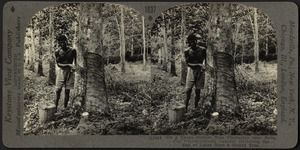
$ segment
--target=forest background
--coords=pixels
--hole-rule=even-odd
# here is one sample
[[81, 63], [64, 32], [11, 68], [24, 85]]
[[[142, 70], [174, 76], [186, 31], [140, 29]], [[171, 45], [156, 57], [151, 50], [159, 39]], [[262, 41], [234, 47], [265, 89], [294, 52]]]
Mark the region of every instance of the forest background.
[[[48, 7], [37, 13], [32, 19], [26, 31], [24, 61], [25, 95], [24, 134], [157, 134], [276, 134], [277, 68], [277, 46], [275, 34], [271, 21], [268, 16], [258, 9], [241, 5], [227, 4], [214, 5], [202, 3], [183, 5], [172, 8], [164, 12], [157, 18], [152, 26], [145, 25], [144, 17], [133, 9], [121, 5], [111, 4], [87, 4], [70, 3], [52, 7]], [[202, 96], [208, 104], [204, 105], [202, 109], [189, 112], [181, 122], [174, 124], [169, 124], [167, 110], [171, 103], [184, 101], [184, 87], [186, 76], [186, 66], [183, 56], [183, 51], [187, 48], [186, 37], [191, 33], [195, 34], [208, 45], [208, 51], [215, 52], [224, 52], [230, 56], [228, 62], [233, 62], [226, 72], [234, 76], [226, 81], [235, 81], [234, 92], [226, 92], [232, 97], [238, 97], [234, 101], [230, 99], [217, 100], [217, 108], [221, 115], [217, 121], [210, 125], [211, 119], [207, 114], [211, 105], [209, 98]], [[57, 47], [56, 37], [64, 33], [69, 39], [69, 46], [77, 50], [80, 69], [76, 74], [75, 88], [72, 94], [71, 106], [51, 121], [42, 125], [38, 123], [38, 105], [42, 103], [53, 102], [55, 95], [54, 91], [56, 67], [53, 54]], [[80, 114], [87, 110], [90, 114], [88, 125], [79, 127]], [[229, 110], [237, 105], [244, 116], [227, 115]], [[204, 89], [204, 95], [218, 95], [218, 93], [209, 93], [207, 89], [217, 89], [212, 84], [206, 82]], [[207, 72], [205, 76], [205, 81], [220, 82], [212, 80], [216, 77], [211, 73]], [[230, 82], [217, 84], [231, 87]], [[97, 75], [95, 78], [91, 77], [93, 73]], [[225, 105], [218, 102], [224, 100]], [[214, 64], [212, 58], [209, 63]]]

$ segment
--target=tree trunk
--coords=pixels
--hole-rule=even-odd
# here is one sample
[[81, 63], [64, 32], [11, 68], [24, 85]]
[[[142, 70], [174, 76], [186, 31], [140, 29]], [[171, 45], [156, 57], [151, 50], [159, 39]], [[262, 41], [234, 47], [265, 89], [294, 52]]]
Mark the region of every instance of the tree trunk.
[[234, 61], [233, 57], [229, 54], [224, 52], [217, 52], [215, 57], [216, 63], [217, 72], [216, 75], [217, 80], [216, 93], [216, 110], [220, 111], [221, 112], [228, 112], [232, 113], [236, 111], [236, 108], [238, 108], [238, 103], [236, 95], [236, 87], [234, 69]]
[[42, 54], [43, 49], [42, 51], [41, 40], [41, 35], [39, 30], [38, 46], [38, 52], [37, 56], [38, 54], [38, 59], [36, 60], [37, 62], [37, 76], [44, 76], [43, 69], [43, 61], [42, 59], [43, 53]]
[[[106, 112], [108, 107], [107, 95], [106, 88], [104, 70], [104, 63], [103, 58], [101, 55], [102, 52], [101, 39], [97, 39], [89, 40], [87, 34], [87, 28], [90, 28], [92, 36], [99, 37], [104, 37], [98, 34], [102, 33], [98, 23], [95, 18], [99, 18], [99, 14], [97, 15], [93, 12], [97, 12], [101, 11], [101, 9], [90, 4], [80, 4], [79, 7], [80, 14], [79, 15], [79, 32], [78, 45], [77, 60], [78, 70], [75, 75], [75, 100], [79, 100], [84, 108], [88, 111], [95, 111]], [[101, 5], [100, 3], [96, 5]], [[97, 52], [98, 54], [94, 53]]]
[[181, 11], [181, 43], [182, 41], [181, 46], [181, 85], [185, 85], [186, 81], [187, 73], [187, 65], [185, 61], [184, 55], [185, 43], [186, 42], [185, 37], [185, 13], [184, 15], [185, 8], [183, 7]]
[[118, 29], [118, 34], [119, 32], [118, 36], [119, 34], [119, 49], [120, 61], [120, 65], [121, 65], [122, 51], [122, 43], [121, 28], [117, 17], [115, 17], [116, 25]]
[[253, 33], [254, 37], [254, 49], [255, 65], [255, 72], [258, 73], [259, 71], [259, 45], [258, 41], [259, 43], [258, 34], [258, 30], [257, 15], [257, 8], [253, 8], [254, 12], [254, 35]]
[[86, 109], [89, 110], [105, 112], [107, 108], [107, 102], [108, 104], [107, 98], [107, 94], [105, 81], [104, 68], [104, 64], [102, 56], [98, 54], [88, 52], [86, 56], [87, 66], [87, 79], [86, 94], [87, 100], [86, 105]]
[[159, 48], [158, 51], [158, 64], [161, 65], [162, 63], [162, 48]]
[[162, 19], [164, 23], [164, 24], [162, 28], [163, 36], [163, 63], [162, 68], [164, 71], [168, 71], [168, 53], [167, 40], [166, 25], [166, 21], [164, 17], [164, 15], [162, 12]]
[[134, 38], [132, 34], [131, 41], [131, 58], [134, 54]]
[[122, 5], [121, 8], [121, 19], [120, 23], [121, 39], [121, 51], [120, 55], [121, 65], [121, 72], [124, 73], [125, 73], [125, 52], [126, 54], [125, 45], [125, 40], [124, 25], [124, 9]]
[[54, 62], [53, 57], [50, 61], [49, 59], [49, 71], [48, 84], [51, 85], [55, 85], [56, 77], [56, 71], [55, 73], [56, 68], [55, 61]]
[[53, 15], [51, 10], [50, 8], [49, 19], [49, 26], [50, 42], [50, 50], [49, 67], [48, 83], [49, 85], [53, 85], [55, 84], [56, 76], [55, 67], [56, 67], [55, 65], [54, 50], [53, 51], [54, 46], [53, 41], [54, 37], [53, 24]]
[[31, 21], [32, 28], [31, 29], [31, 33], [30, 31], [31, 35], [31, 50], [29, 55], [30, 59], [29, 59], [30, 61], [29, 66], [29, 70], [33, 71], [34, 73], [35, 71], [35, 37], [34, 30], [35, 30], [33, 21]]
[[241, 24], [237, 23], [236, 28], [234, 35], [234, 46], [233, 57], [233, 61], [236, 62], [237, 50], [236, 52], [237, 48], [238, 43], [237, 45], [239, 38], [240, 40], [239, 32]]
[[245, 63], [244, 62], [244, 58], [243, 60], [244, 56], [245, 45], [245, 41], [244, 39], [242, 46], [241, 59], [241, 64]]
[[43, 64], [42, 60], [38, 60], [37, 72], [37, 76], [44, 76], [43, 69]]
[[92, 30], [96, 31], [95, 33], [97, 34], [96, 37], [98, 40], [95, 40], [98, 42], [94, 44], [98, 44], [97, 45], [95, 52], [95, 53], [100, 55], [103, 56], [103, 38], [104, 30], [103, 15], [102, 10], [103, 12], [103, 4], [99, 3], [96, 7], [98, 15], [96, 19], [97, 19], [97, 22], [95, 26], [92, 27], [96, 27]]
[[231, 4], [210, 4], [210, 17], [208, 23], [208, 37], [207, 62], [207, 70], [205, 73], [205, 95], [207, 96], [207, 100], [211, 101], [212, 110], [226, 114], [234, 112], [237, 112], [238, 105], [238, 101], [236, 95], [236, 89], [234, 73], [234, 65], [232, 54], [233, 49], [231, 25]]
[[147, 64], [146, 59], [146, 44], [145, 33], [145, 29], [144, 16], [142, 16], [142, 31], [143, 45], [143, 69], [146, 70], [146, 62]]
[[176, 68], [175, 61], [176, 63], [175, 58], [175, 25], [173, 24], [171, 29], [172, 31], [171, 30], [172, 34], [172, 40], [171, 38], [172, 47], [171, 52], [170, 55], [171, 53], [170, 60], [170, 75], [173, 76], [177, 76], [176, 72]]
[[267, 36], [266, 45], [266, 49], [265, 47], [266, 51], [266, 56], [270, 55], [269, 54], [268, 43], [268, 38]]

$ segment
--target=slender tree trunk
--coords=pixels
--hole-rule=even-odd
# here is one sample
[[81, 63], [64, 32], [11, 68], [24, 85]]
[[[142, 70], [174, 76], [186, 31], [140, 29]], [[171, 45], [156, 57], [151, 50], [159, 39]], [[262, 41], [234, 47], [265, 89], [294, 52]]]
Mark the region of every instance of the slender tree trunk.
[[159, 48], [158, 51], [158, 64], [161, 65], [162, 63], [162, 48]]
[[244, 57], [244, 53], [245, 45], [245, 40], [243, 40], [242, 48], [241, 57], [241, 64], [245, 63], [244, 62], [244, 58], [243, 60]]
[[54, 37], [53, 24], [53, 16], [52, 11], [50, 8], [49, 19], [49, 26], [50, 42], [50, 51], [49, 66], [49, 70], [48, 83], [49, 85], [53, 85], [55, 84], [56, 76], [55, 67], [57, 66], [55, 66], [54, 49], [53, 50], [54, 46], [53, 41]]
[[259, 45], [258, 41], [259, 43], [258, 34], [258, 30], [257, 15], [257, 8], [253, 8], [254, 12], [254, 49], [255, 65], [255, 72], [258, 73], [259, 71]]
[[162, 19], [164, 23], [163, 28], [162, 26], [163, 38], [163, 64], [162, 69], [165, 71], [169, 70], [168, 69], [168, 53], [167, 40], [166, 25], [166, 21], [164, 17], [164, 15], [162, 12]]
[[119, 35], [118, 33], [119, 37], [119, 49], [120, 61], [120, 65], [121, 65], [122, 51], [122, 43], [121, 28], [119, 22], [116, 16], [115, 19], [118, 30]]
[[124, 9], [122, 5], [121, 8], [121, 19], [120, 23], [121, 39], [121, 51], [120, 56], [121, 54], [120, 58], [121, 62], [121, 72], [124, 73], [125, 73], [125, 52], [126, 54], [125, 45], [125, 40], [124, 25]]
[[176, 63], [175, 58], [175, 47], [176, 49], [175, 44], [175, 25], [173, 24], [171, 29], [172, 37], [171, 36], [172, 40], [171, 38], [172, 47], [171, 51], [170, 55], [171, 53], [170, 60], [170, 75], [173, 76], [177, 76], [176, 72], [176, 68], [175, 61]]
[[146, 58], [146, 42], [145, 33], [145, 29], [144, 16], [142, 16], [142, 31], [143, 45], [143, 69], [146, 70], [146, 63], [147, 65]]
[[183, 7], [181, 11], [181, 43], [182, 41], [181, 46], [181, 85], [185, 85], [186, 81], [187, 71], [187, 65], [185, 61], [184, 55], [185, 43], [186, 42], [185, 37], [185, 12], [184, 14], [185, 8]]
[[37, 68], [37, 76], [44, 76], [43, 70], [43, 66], [42, 53], [40, 52], [41, 50], [40, 51], [41, 47], [40, 47], [38, 54], [39, 52], [39, 54], [37, 62], [38, 63]]
[[37, 76], [44, 76], [43, 69], [43, 61], [42, 59], [43, 53], [42, 54], [43, 49], [42, 51], [43, 47], [41, 45], [41, 32], [39, 31], [38, 46], [38, 52], [37, 67]]
[[77, 40], [78, 32], [78, 28], [77, 30], [78, 27], [76, 23], [77, 22], [73, 22], [74, 33], [73, 44], [72, 42], [72, 46], [76, 51], [78, 49], [77, 44], [76, 45], [78, 38]]
[[30, 59], [29, 59], [30, 61], [29, 66], [29, 70], [33, 71], [34, 73], [35, 71], [35, 37], [34, 30], [35, 30], [33, 21], [31, 21], [31, 24], [32, 26], [30, 34], [31, 34], [31, 50], [29, 55]]
[[236, 62], [237, 50], [236, 52], [237, 48], [238, 43], [237, 45], [239, 38], [240, 40], [239, 32], [240, 28], [240, 24], [238, 24], [237, 23], [235, 32], [234, 37], [234, 42], [235, 40], [234, 44], [233, 59], [234, 62]]
[[269, 54], [268, 43], [268, 37], [266, 37], [266, 46], [265, 44], [266, 48], [265, 46], [266, 52], [266, 58]]
[[131, 41], [131, 58], [134, 54], [134, 46], [133, 41], [134, 43], [134, 38], [132, 34]]

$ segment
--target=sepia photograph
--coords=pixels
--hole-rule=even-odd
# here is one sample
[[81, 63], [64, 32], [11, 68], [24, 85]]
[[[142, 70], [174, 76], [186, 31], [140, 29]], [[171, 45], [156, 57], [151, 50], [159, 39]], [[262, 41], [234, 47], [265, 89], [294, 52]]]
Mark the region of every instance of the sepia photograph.
[[[278, 43], [274, 26], [271, 18], [262, 10], [242, 4], [232, 3], [208, 3], [201, 2], [181, 4], [162, 11], [158, 17], [152, 18], [146, 17], [136, 9], [123, 5], [112, 3], [65, 3], [44, 8], [34, 15], [27, 26], [24, 41], [24, 92], [23, 135], [29, 135], [277, 135], [278, 113], [277, 106], [278, 100], [277, 65]], [[153, 23], [147, 25], [146, 21], [153, 19]]]

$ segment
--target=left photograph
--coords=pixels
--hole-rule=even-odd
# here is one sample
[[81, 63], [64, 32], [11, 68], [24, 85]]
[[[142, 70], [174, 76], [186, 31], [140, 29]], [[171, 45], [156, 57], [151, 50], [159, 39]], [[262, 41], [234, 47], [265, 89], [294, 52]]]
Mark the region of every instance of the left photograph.
[[151, 90], [150, 55], [151, 51], [147, 39], [149, 33], [145, 25], [143, 16], [135, 10], [122, 5], [107, 3], [66, 3], [56, 6], [48, 7], [36, 13], [32, 18], [26, 29], [24, 57], [24, 122], [23, 131], [24, 135], [116, 135], [128, 135], [151, 134], [152, 122], [148, 112], [151, 107]]

